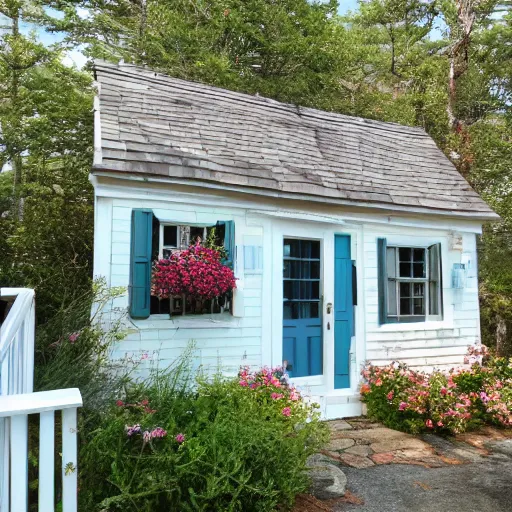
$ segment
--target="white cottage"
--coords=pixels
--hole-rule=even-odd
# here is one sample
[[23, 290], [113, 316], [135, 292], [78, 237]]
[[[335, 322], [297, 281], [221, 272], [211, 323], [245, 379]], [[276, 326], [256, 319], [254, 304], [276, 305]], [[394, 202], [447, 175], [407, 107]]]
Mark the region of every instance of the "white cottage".
[[[97, 62], [95, 68], [99, 93], [96, 101], [94, 166], [90, 177], [96, 192], [94, 274], [105, 278], [110, 286], [126, 286], [127, 292], [112, 308], [129, 311], [129, 335], [117, 346], [117, 355], [146, 353], [161, 364], [171, 363], [193, 339], [196, 344], [196, 364], [234, 374], [240, 366], [286, 365], [293, 381], [320, 401], [324, 417], [331, 418], [361, 413], [358, 391], [361, 367], [366, 360], [382, 365], [398, 359], [418, 368], [446, 367], [461, 364], [468, 345], [480, 341], [476, 241], [483, 222], [499, 218], [471, 188], [423, 129], [344, 116], [175, 79], [138, 67]], [[199, 235], [203, 239], [215, 225], [222, 238], [238, 282], [230, 304], [204, 314], [187, 314], [191, 309], [178, 297], [163, 302], [151, 296], [150, 278], [152, 262], [184, 247]]]

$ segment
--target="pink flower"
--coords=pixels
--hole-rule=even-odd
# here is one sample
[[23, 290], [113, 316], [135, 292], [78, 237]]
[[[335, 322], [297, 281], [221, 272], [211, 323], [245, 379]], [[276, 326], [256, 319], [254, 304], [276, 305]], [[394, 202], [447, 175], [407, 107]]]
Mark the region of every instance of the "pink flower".
[[445, 425], [441, 422], [443, 421], [438, 421], [437, 424], [438, 427], [442, 427]]
[[121, 407], [125, 406], [124, 405], [124, 402], [121, 400], [117, 400], [116, 402], [116, 406]]
[[178, 444], [182, 444], [185, 440], [185, 435], [181, 433], [180, 433], [175, 436], [175, 440]]
[[433, 428], [433, 423], [431, 419], [427, 419], [425, 423], [428, 428]]
[[275, 393], [275, 392], [271, 394], [271, 398], [274, 400], [277, 400], [283, 398], [283, 395], [279, 393]]
[[394, 391], [390, 391], [387, 395], [387, 400], [391, 401], [392, 400], [394, 395]]
[[282, 414], [287, 417], [289, 417], [291, 414], [291, 409], [290, 407], [286, 407], [282, 409]]
[[445, 396], [447, 394], [448, 390], [444, 387], [442, 387], [440, 391], [441, 395]]
[[289, 398], [293, 401], [296, 401], [300, 399], [300, 395], [297, 391], [293, 390], [292, 391]]
[[249, 386], [248, 385], [247, 381], [243, 380], [242, 380], [239, 382], [240, 386], [245, 387]]
[[151, 433], [151, 437], [154, 438], [162, 438], [166, 436], [167, 434], [167, 433], [164, 429], [160, 427], [156, 427]]
[[381, 379], [379, 378], [378, 378], [375, 383], [375, 385], [379, 387], [382, 386], [382, 382], [383, 383]]
[[69, 337], [69, 340], [71, 344], [74, 344], [79, 337], [80, 333], [78, 332], [74, 332], [76, 333], [72, 333]]
[[405, 402], [400, 402], [399, 406], [399, 410], [402, 411], [406, 409], [407, 407], [407, 403]]
[[141, 432], [141, 428], [139, 424], [132, 426], [125, 425], [125, 430], [127, 434], [128, 437], [130, 437]]

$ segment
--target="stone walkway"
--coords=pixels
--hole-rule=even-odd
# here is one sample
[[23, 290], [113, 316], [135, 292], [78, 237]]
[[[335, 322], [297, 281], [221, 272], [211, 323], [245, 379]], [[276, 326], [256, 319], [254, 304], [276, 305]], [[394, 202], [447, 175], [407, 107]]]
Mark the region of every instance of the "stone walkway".
[[384, 427], [380, 424], [371, 422], [365, 418], [356, 418], [345, 420], [338, 420], [330, 422], [332, 433], [330, 442], [322, 453], [326, 456], [344, 466], [362, 469], [384, 464], [410, 464], [431, 468], [462, 464], [477, 461], [489, 455], [493, 442], [502, 441], [512, 437], [512, 431], [499, 430], [488, 427], [483, 429], [477, 433], [462, 434], [454, 438], [445, 439], [434, 435], [415, 436]]
[[504, 430], [486, 427], [475, 433], [460, 434], [456, 437], [444, 438], [430, 434], [414, 436], [390, 429], [362, 417], [328, 422], [331, 429], [331, 440], [323, 452], [310, 458], [310, 474], [313, 480], [312, 495], [301, 495], [293, 512], [411, 512], [434, 512], [438, 511], [463, 512], [507, 512], [512, 509], [512, 430]]

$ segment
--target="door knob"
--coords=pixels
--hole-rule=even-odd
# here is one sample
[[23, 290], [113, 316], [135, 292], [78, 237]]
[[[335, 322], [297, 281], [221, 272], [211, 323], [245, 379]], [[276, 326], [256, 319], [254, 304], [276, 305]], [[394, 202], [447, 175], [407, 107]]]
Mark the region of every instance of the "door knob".
[[332, 303], [328, 303], [326, 306], [326, 310], [327, 314], [330, 314], [332, 310]]

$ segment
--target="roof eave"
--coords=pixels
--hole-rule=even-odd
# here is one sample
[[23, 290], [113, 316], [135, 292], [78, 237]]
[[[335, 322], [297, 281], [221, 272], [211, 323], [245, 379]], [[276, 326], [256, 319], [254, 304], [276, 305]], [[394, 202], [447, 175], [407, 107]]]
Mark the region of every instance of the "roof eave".
[[392, 205], [385, 203], [365, 201], [366, 202], [321, 196], [295, 193], [260, 188], [221, 184], [217, 182], [194, 179], [182, 179], [170, 177], [149, 175], [115, 170], [103, 164], [95, 164], [92, 168], [91, 174], [122, 180], [171, 184], [194, 187], [201, 187], [213, 190], [221, 190], [265, 197], [286, 199], [360, 208], [386, 213], [404, 213], [433, 215], [485, 222], [493, 222], [501, 220], [500, 216], [493, 211], [463, 211], [422, 207], [415, 207], [404, 205]]

